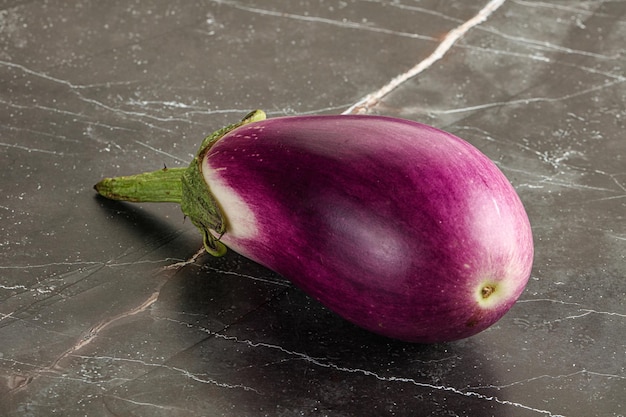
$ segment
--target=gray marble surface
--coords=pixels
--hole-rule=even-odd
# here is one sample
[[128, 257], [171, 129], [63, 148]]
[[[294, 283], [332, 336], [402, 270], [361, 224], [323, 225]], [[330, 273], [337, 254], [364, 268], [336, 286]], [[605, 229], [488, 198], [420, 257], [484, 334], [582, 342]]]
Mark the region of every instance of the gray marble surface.
[[[232, 0], [128, 2], [3, 0], [0, 9], [0, 416], [626, 416], [626, 141], [625, 72], [626, 4], [622, 1], [569, 1], [485, 0], [473, 2], [421, 0]], [[254, 107], [266, 110], [270, 116], [354, 112], [397, 116], [431, 124], [467, 139], [495, 161], [515, 186], [528, 211], [537, 245], [532, 278], [517, 305], [495, 326], [469, 339], [434, 346], [402, 343], [369, 334], [335, 316], [280, 277], [232, 252], [220, 260], [200, 253], [201, 238], [175, 205], [125, 204], [98, 199], [91, 188], [101, 177], [186, 165], [205, 134], [237, 120]]]

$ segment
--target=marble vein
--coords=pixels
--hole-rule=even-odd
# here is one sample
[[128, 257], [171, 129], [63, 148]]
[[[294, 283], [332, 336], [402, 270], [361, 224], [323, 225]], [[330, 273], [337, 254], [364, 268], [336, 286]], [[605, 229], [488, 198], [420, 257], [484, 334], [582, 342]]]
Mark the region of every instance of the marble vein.
[[433, 53], [406, 72], [397, 76], [388, 83], [376, 91], [367, 95], [342, 113], [349, 114], [364, 113], [374, 106], [384, 97], [402, 84], [429, 68], [436, 62], [440, 60], [454, 45], [459, 40], [470, 30], [483, 22], [503, 4], [506, 0], [492, 0], [472, 18], [449, 32], [438, 46]]
[[623, 83], [626, 81], [626, 77], [621, 76], [614, 80], [605, 82], [600, 85], [597, 85], [568, 94], [557, 97], [532, 97], [520, 99], [495, 102], [486, 103], [470, 106], [458, 108], [442, 110], [431, 109], [428, 113], [437, 114], [451, 114], [467, 112], [488, 109], [498, 107], [521, 105], [528, 105], [533, 103], [544, 102], [552, 103], [553, 102], [559, 102], [568, 100], [600, 91], [610, 88]]
[[[619, 240], [626, 241], [626, 236], [621, 236], [610, 233], [607, 234], [617, 240]], [[626, 198], [626, 196], [621, 196], [621, 198]]]
[[24, 383], [14, 388], [13, 390], [22, 389], [28, 385], [37, 378], [51, 373], [54, 374], [64, 369], [62, 362], [69, 357], [77, 356], [75, 353], [86, 347], [96, 340], [100, 333], [115, 323], [123, 319], [140, 313], [145, 311], [153, 305], [157, 300], [161, 289], [164, 284], [164, 281], [158, 287], [150, 296], [139, 305], [127, 311], [108, 318], [93, 326], [82, 334], [75, 343], [58, 356], [50, 365], [43, 367], [37, 367], [28, 378], [25, 378]]
[[63, 373], [55, 372], [48, 370], [42, 373], [38, 376], [43, 376], [49, 379], [55, 379], [67, 381], [72, 381], [79, 382], [82, 384], [96, 385], [101, 387], [106, 384], [111, 385], [117, 385], [129, 382], [133, 380], [129, 378], [117, 377], [107, 379], [95, 378], [91, 378], [88, 376], [71, 376]]
[[0, 322], [4, 321], [6, 319], [13, 318], [13, 316], [14, 312], [9, 312], [11, 313], [5, 314], [0, 312]]
[[620, 54], [608, 55], [596, 53], [588, 51], [570, 48], [545, 41], [541, 41], [519, 36], [510, 35], [501, 31], [491, 28], [481, 28], [488, 32], [519, 44], [527, 45], [528, 47], [539, 50], [559, 53], [563, 53], [569, 55], [575, 55], [586, 56], [606, 60], [614, 60], [619, 59]]
[[[559, 172], [551, 176], [549, 175], [544, 175], [529, 171], [506, 166], [506, 171], [521, 173], [528, 176], [537, 178], [535, 183], [520, 183], [516, 185], [516, 188], [520, 188], [524, 187], [531, 188], [543, 188], [547, 185], [556, 187], [586, 191], [616, 192], [616, 190], [604, 187], [598, 187], [578, 184], [570, 180], [557, 178], [558, 176], [563, 174], [563, 172]], [[590, 202], [604, 200], [609, 198], [582, 200], [580, 203]], [[626, 196], [622, 195], [612, 197], [619, 199], [626, 197]], [[556, 166], [555, 168], [559, 169], [563, 166]], [[501, 169], [505, 166], [500, 165]]]
[[154, 403], [144, 402], [118, 396], [110, 395], [108, 397], [118, 400], [130, 403], [131, 404], [143, 407], [148, 407], [169, 412], [178, 412], [177, 416], [182, 412], [188, 415], [193, 415], [194, 411], [192, 410], [179, 407], [159, 405]]
[[179, 269], [192, 264], [195, 264], [198, 258], [207, 252], [205, 251], [204, 247], [201, 247], [198, 251], [187, 260], [179, 260], [179, 261], [163, 267], [163, 270]]
[[281, 287], [291, 287], [292, 285], [290, 282], [280, 278], [274, 279], [266, 278], [245, 274], [238, 273], [234, 271], [224, 270], [212, 267], [208, 265], [203, 265], [202, 268], [224, 275], [230, 275], [238, 277], [252, 280], [270, 284]]
[[304, 353], [290, 350], [278, 345], [244, 339], [213, 331], [203, 327], [192, 325], [192, 324], [168, 318], [161, 318], [164, 320], [171, 321], [190, 328], [195, 328], [213, 337], [227, 341], [245, 345], [251, 348], [262, 348], [276, 350], [287, 355], [322, 368], [326, 368], [345, 373], [358, 374], [368, 377], [372, 377], [378, 380], [386, 382], [392, 382], [409, 383], [418, 387], [423, 388], [446, 392], [467, 397], [471, 397], [486, 401], [492, 401], [502, 405], [510, 406], [523, 409], [551, 417], [564, 417], [550, 411], [529, 406], [518, 402], [501, 399], [495, 396], [486, 395], [476, 392], [445, 385], [438, 385], [421, 382], [413, 378], [397, 376], [385, 376], [373, 371], [367, 369], [344, 367], [333, 363], [324, 358], [310, 356]]
[[187, 164], [191, 161], [192, 157], [192, 156], [187, 157], [189, 158], [182, 158], [164, 151], [156, 148], [144, 142], [137, 140], [133, 141], [140, 145], [153, 151], [158, 154], [166, 156], [171, 158], [182, 163]]
[[208, 378], [205, 374], [194, 373], [188, 370], [178, 367], [168, 365], [164, 363], [156, 363], [144, 361], [139, 359], [123, 358], [112, 356], [96, 355], [98, 356], [82, 355], [71, 355], [75, 357], [88, 360], [99, 360], [137, 364], [147, 367], [158, 368], [164, 369], [176, 372], [191, 380], [205, 384], [209, 384], [224, 388], [233, 389], [242, 389], [245, 391], [250, 391], [261, 394], [257, 389], [241, 384], [231, 384], [219, 381], [212, 378]]
[[[222, 275], [231, 275], [237, 277], [270, 284], [283, 287], [288, 287], [293, 286], [287, 281], [279, 278], [275, 279], [267, 278], [240, 273], [233, 271], [220, 269], [206, 264], [199, 266], [203, 269], [212, 271]], [[198, 258], [206, 254], [204, 247], [201, 247], [190, 259], [174, 263], [163, 267], [163, 270], [176, 270], [197, 263]]]
[[553, 59], [540, 54], [532, 54], [517, 52], [508, 51], [500, 49], [487, 47], [484, 47], [473, 45], [464, 44], [466, 45], [460, 45], [457, 47], [474, 51], [486, 52], [495, 55], [512, 57], [519, 58], [526, 60], [538, 61], [542, 62], [549, 63], [553, 62]]
[[186, 119], [178, 119], [193, 123], [187, 119], [194, 115], [211, 115], [232, 114], [238, 116], [244, 115], [250, 112], [250, 109], [238, 109], [234, 108], [220, 109], [211, 109], [206, 106], [187, 104], [182, 102], [172, 101], [140, 100], [132, 99], [126, 103], [130, 106], [141, 108], [145, 110], [152, 110], [155, 108], [164, 109], [169, 112], [172, 109], [180, 109], [184, 111], [181, 113]]
[[24, 110], [29, 110], [33, 109], [51, 113], [56, 113], [65, 116], [70, 116], [74, 118], [81, 119], [88, 118], [83, 114], [74, 112], [57, 108], [45, 106], [39, 104], [27, 105], [20, 104], [12, 102], [0, 101], [0, 103], [12, 108]]
[[539, 302], [559, 304], [566, 306], [571, 306], [577, 309], [578, 313], [551, 320], [546, 320], [545, 323], [552, 323], [561, 322], [567, 320], [576, 319], [596, 314], [621, 318], [626, 318], [626, 313], [597, 310], [585, 307], [582, 304], [574, 302], [568, 302], [552, 299], [525, 299], [523, 300], [518, 300], [517, 303], [522, 304]]
[[[76, 267], [97, 266], [113, 268], [144, 264], [160, 264], [174, 262], [181, 262], [181, 259], [168, 257], [163, 259], [151, 260], [146, 259], [127, 262], [114, 262], [113, 260], [101, 261], [77, 261], [53, 262], [42, 264], [12, 265], [0, 265], [0, 270], [4, 269], [7, 270], [17, 270], [40, 269], [52, 267], [65, 266]], [[1, 285], [0, 285], [0, 289], [12, 289]]]
[[604, 311], [599, 311], [591, 309], [580, 309], [581, 313], [579, 314], [567, 316], [562, 319], [553, 320], [552, 322], [565, 321], [563, 320], [581, 318], [593, 314], [604, 315], [609, 316], [613, 316], [622, 318], [626, 318], [626, 314], [614, 312]]
[[504, 400], [494, 396], [484, 395], [476, 392], [445, 385], [438, 385], [421, 382], [409, 377], [388, 376], [384, 376], [370, 370], [357, 368], [350, 368], [337, 365], [319, 358], [315, 358], [302, 353], [288, 350], [280, 346], [264, 343], [245, 340], [240, 340], [235, 337], [222, 335], [215, 333], [214, 335], [228, 340], [232, 340], [238, 343], [243, 343], [253, 347], [263, 347], [273, 349], [277, 349], [289, 355], [295, 356], [312, 364], [324, 368], [329, 368], [340, 372], [361, 374], [365, 376], [372, 377], [378, 380], [386, 382], [394, 382], [409, 383], [418, 387], [447, 392], [467, 397], [473, 397], [482, 400], [489, 401], [493, 401], [500, 404], [528, 410], [551, 417], [564, 417], [546, 410], [533, 407], [509, 400]]
[[161, 107], [171, 108], [186, 109], [205, 110], [205, 107], [201, 106], [192, 105], [180, 102], [174, 101], [166, 101], [148, 100], [144, 100], [130, 99], [127, 104], [143, 107], [150, 107], [154, 105]]
[[[111, 106], [92, 98], [86, 97], [80, 90], [95, 88], [104, 86], [109, 87], [116, 84], [123, 85], [128, 85], [134, 83], [133, 81], [126, 81], [114, 83], [110, 82], [98, 84], [83, 85], [79, 84], [75, 84], [69, 81], [54, 77], [42, 72], [35, 71], [23, 65], [0, 60], [0, 66], [4, 66], [20, 70], [26, 74], [33, 76], [58, 84], [68, 87], [80, 100], [113, 113], [140, 119], [146, 125], [152, 128], [174, 134], [174, 131], [146, 122], [145, 119], [161, 122], [189, 122], [189, 120], [171, 116], [167, 117], [160, 117], [149, 113], [125, 110]], [[57, 109], [54, 111], [63, 112], [62, 110]]]
[[[81, 96], [80, 98], [84, 101], [93, 105], [104, 109], [113, 113], [121, 114], [121, 115], [137, 117], [141, 119], [149, 119], [161, 122], [171, 122], [175, 121], [182, 122], [189, 122], [189, 120], [183, 118], [179, 118], [171, 116], [167, 117], [161, 117], [151, 114], [144, 112], [133, 111], [125, 110], [107, 105], [97, 100]], [[169, 129], [164, 128], [150, 124], [147, 125], [158, 130], [167, 131], [165, 132], [176, 133]]]
[[50, 81], [55, 83], [64, 85], [72, 89], [79, 89], [92, 88], [97, 86], [101, 86], [104, 84], [92, 85], [86, 85], [74, 84], [69, 81], [54, 77], [42, 72], [35, 71], [23, 65], [7, 61], [0, 60], [0, 65], [12, 68], [18, 69], [27, 74]]
[[[538, 2], [531, 2], [523, 0], [513, 0], [514, 3], [528, 7], [537, 8], [543, 8], [556, 10], [560, 10], [577, 13], [589, 15], [598, 15], [608, 17], [614, 17], [610, 15], [605, 13], [599, 13], [595, 10], [590, 10], [573, 7], [560, 4], [549, 3], [537, 1]], [[605, 1], [601, 1], [599, 2], [583, 2], [580, 4], [599, 5]]]
[[493, 384], [468, 387], [471, 389], [477, 390], [484, 389], [493, 389], [500, 390], [516, 386], [523, 385], [537, 381], [542, 381], [547, 379], [554, 380], [570, 379], [579, 376], [590, 376], [609, 379], [626, 379], [626, 376], [591, 371], [584, 369], [567, 374], [555, 375], [550, 375], [546, 374], [504, 384], [495, 385]]
[[398, 31], [374, 26], [367, 23], [361, 23], [344, 20], [339, 20], [331, 19], [315, 16], [302, 15], [247, 6], [236, 2], [223, 0], [211, 0], [214, 2], [227, 5], [238, 9], [261, 15], [284, 18], [315, 23], [319, 23], [331, 25], [349, 29], [353, 29], [362, 30], [391, 35], [431, 41], [437, 40], [430, 36], [422, 35], [414, 33]]
[[80, 142], [77, 140], [73, 140], [66, 137], [67, 136], [53, 134], [46, 132], [41, 131], [27, 128], [20, 128], [13, 126], [9, 126], [3, 125], [5, 126], [0, 126], [0, 130], [1, 129], [7, 130], [13, 132], [25, 132], [31, 135], [35, 135], [62, 141], [74, 144]]
[[58, 156], [65, 156], [64, 152], [47, 150], [43, 149], [27, 147], [22, 145], [0, 142], [0, 146], [4, 146], [3, 147], [16, 149], [30, 153], [32, 152]]
[[464, 22], [461, 19], [455, 18], [435, 10], [430, 9], [422, 7], [409, 5], [394, 1], [390, 3], [386, 0], [364, 0], [364, 1], [378, 4], [403, 10], [415, 11], [420, 13], [438, 17], [440, 18], [458, 23]]

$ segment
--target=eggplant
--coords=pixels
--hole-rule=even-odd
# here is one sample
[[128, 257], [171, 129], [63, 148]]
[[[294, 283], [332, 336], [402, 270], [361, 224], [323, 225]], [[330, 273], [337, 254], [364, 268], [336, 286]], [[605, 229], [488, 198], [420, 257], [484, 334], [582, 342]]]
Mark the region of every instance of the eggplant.
[[201, 231], [207, 251], [219, 257], [228, 248], [278, 273], [344, 319], [372, 332], [404, 341], [423, 343], [447, 342], [472, 336], [494, 324], [512, 307], [528, 283], [533, 261], [533, 239], [528, 217], [514, 188], [494, 163], [471, 144], [447, 132], [409, 120], [369, 115], [326, 115], [267, 118], [262, 111], [254, 111], [238, 123], [223, 128], [204, 140], [190, 166], [102, 180], [94, 187], [103, 197], [131, 201], [168, 201], [180, 203], [183, 212]]

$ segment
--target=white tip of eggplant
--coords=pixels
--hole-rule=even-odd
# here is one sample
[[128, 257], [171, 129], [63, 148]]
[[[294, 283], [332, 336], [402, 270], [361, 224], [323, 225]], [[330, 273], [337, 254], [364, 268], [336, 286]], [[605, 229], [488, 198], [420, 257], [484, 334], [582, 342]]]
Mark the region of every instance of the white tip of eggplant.
[[226, 225], [226, 231], [222, 239], [225, 242], [240, 239], [247, 239], [254, 238], [257, 234], [258, 229], [255, 214], [246, 202], [230, 187], [221, 179], [220, 172], [224, 169], [217, 168], [213, 168], [209, 165], [205, 165], [203, 172], [203, 176], [219, 206], [225, 219]]

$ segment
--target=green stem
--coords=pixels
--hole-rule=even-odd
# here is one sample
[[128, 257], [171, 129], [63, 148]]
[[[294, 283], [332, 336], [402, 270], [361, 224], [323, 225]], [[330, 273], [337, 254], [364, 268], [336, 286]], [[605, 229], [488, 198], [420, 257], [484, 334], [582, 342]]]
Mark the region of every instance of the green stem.
[[93, 187], [101, 195], [109, 199], [134, 202], [165, 202], [182, 203], [182, 176], [188, 167], [184, 168], [166, 168], [156, 171], [127, 176], [111, 178], [104, 178]]

